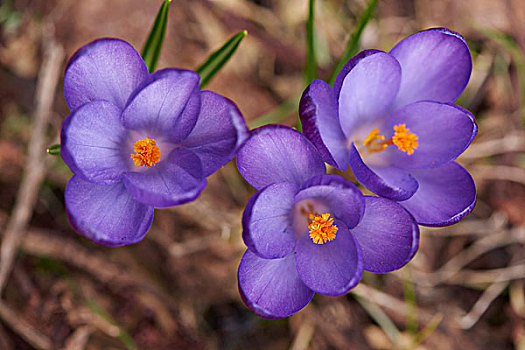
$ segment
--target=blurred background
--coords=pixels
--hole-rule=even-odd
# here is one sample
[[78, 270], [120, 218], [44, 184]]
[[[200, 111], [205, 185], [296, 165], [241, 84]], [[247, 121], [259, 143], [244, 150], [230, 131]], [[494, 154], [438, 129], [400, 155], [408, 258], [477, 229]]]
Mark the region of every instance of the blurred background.
[[[422, 228], [420, 249], [414, 260], [400, 271], [384, 275], [365, 273], [362, 283], [345, 297], [331, 298], [316, 295], [308, 307], [289, 319], [267, 322], [245, 308], [237, 292], [236, 270], [244, 249], [240, 224], [243, 206], [254, 191], [239, 175], [233, 162], [209, 178], [209, 185], [196, 202], [156, 212], [154, 223], [145, 240], [133, 246], [113, 249], [101, 248], [73, 232], [64, 213], [64, 188], [71, 174], [60, 158], [45, 154], [46, 148], [58, 142], [60, 124], [68, 113], [61, 87], [66, 60], [81, 46], [99, 37], [120, 37], [141, 49], [162, 1], [158, 0], [1, 0], [0, 7], [0, 229], [2, 242], [0, 261], [0, 349], [430, 349], [525, 349], [525, 53], [525, 2], [521, 0], [380, 0], [373, 18], [362, 34], [361, 47], [388, 50], [403, 37], [432, 26], [449, 27], [466, 37], [475, 63], [469, 87], [458, 102], [476, 115], [480, 131], [474, 143], [458, 160], [472, 173], [478, 188], [478, 203], [472, 214], [455, 226], [438, 229]], [[245, 29], [249, 32], [234, 57], [207, 87], [236, 101], [251, 128], [271, 121], [294, 125], [297, 117], [297, 103], [304, 86], [306, 0], [173, 0], [165, 42], [157, 68], [172, 67], [195, 69], [233, 34]], [[365, 0], [318, 0], [316, 6], [317, 49], [320, 77], [328, 80], [359, 17], [368, 4]]]

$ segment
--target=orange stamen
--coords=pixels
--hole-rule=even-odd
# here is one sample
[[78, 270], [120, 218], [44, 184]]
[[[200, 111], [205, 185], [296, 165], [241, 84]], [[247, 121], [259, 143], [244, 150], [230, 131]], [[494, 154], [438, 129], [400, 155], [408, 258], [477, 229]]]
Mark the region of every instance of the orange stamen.
[[160, 148], [156, 145], [156, 141], [152, 139], [147, 138], [143, 139], [140, 139], [134, 143], [134, 152], [137, 154], [131, 154], [131, 158], [133, 159], [134, 163], [137, 167], [145, 166], [146, 168], [150, 168], [159, 162], [161, 155]]
[[310, 231], [310, 237], [315, 244], [323, 244], [327, 242], [335, 239], [338, 228], [333, 222], [333, 218], [330, 218], [330, 214], [328, 213], [320, 215], [315, 215], [311, 213], [309, 215], [309, 222], [308, 227]]
[[414, 153], [414, 150], [418, 148], [418, 137], [407, 128], [405, 124], [400, 124], [394, 126], [395, 133], [392, 138], [392, 143], [396, 145], [398, 149], [410, 155]]
[[366, 154], [368, 154], [382, 151], [391, 145], [396, 145], [400, 151], [402, 151], [410, 155], [414, 153], [414, 150], [418, 148], [418, 137], [407, 128], [405, 124], [399, 124], [394, 126], [395, 133], [391, 139], [385, 141], [385, 137], [381, 135], [379, 129], [375, 128], [368, 135], [363, 143], [366, 149]]

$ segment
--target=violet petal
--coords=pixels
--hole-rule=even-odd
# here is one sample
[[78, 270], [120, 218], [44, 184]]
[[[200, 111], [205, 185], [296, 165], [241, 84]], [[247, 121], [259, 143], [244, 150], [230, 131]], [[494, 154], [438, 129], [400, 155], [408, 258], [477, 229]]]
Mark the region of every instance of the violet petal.
[[369, 190], [383, 197], [398, 201], [410, 198], [418, 190], [418, 182], [405, 170], [389, 166], [383, 167], [377, 167], [371, 168], [365, 164], [354, 144], [350, 151], [350, 166], [357, 180]]
[[341, 89], [343, 82], [350, 71], [363, 59], [371, 55], [378, 53], [384, 53], [384, 51], [373, 49], [369, 49], [360, 52], [356, 55], [351, 58], [343, 67], [338, 74], [334, 82], [333, 88], [336, 100], [340, 99], [339, 98]]
[[338, 102], [338, 113], [341, 127], [347, 138], [351, 138], [359, 128], [373, 125], [374, 122], [389, 112], [396, 97], [400, 85], [401, 77], [401, 67], [395, 58], [388, 53], [380, 52], [375, 53], [361, 59], [346, 76], [341, 86]]
[[200, 110], [200, 79], [198, 74], [192, 71], [176, 69], [165, 69], [153, 73], [140, 87], [135, 90], [128, 101], [122, 116], [125, 127], [133, 130], [146, 131], [154, 135], [161, 136], [172, 143], [179, 143], [187, 137], [195, 126]]
[[253, 196], [249, 200], [244, 211], [242, 220], [243, 228], [243, 239], [248, 248], [260, 257], [270, 259], [281, 258], [289, 254], [295, 246], [296, 237], [293, 226], [293, 217], [294, 198], [299, 188], [294, 184], [288, 183], [277, 183], [268, 186], [262, 189]]
[[469, 49], [465, 40], [461, 35], [444, 28], [435, 28], [411, 35], [397, 44], [390, 52], [400, 62], [402, 69], [402, 77], [400, 90], [395, 103], [396, 106], [402, 106], [414, 102], [424, 100], [431, 100], [441, 102], [453, 102], [459, 97], [467, 85], [472, 69], [472, 61]]
[[65, 192], [65, 202], [68, 219], [75, 230], [98, 244], [110, 247], [115, 247], [137, 243], [145, 236], [152, 223], [154, 211], [152, 207], [136, 201], [128, 192], [122, 183], [111, 185], [101, 185], [85, 181], [75, 174], [68, 182]]
[[348, 166], [348, 157], [347, 140], [340, 126], [337, 108], [337, 104], [332, 88], [326, 83], [319, 80], [314, 80], [303, 93], [299, 107], [299, 113], [301, 120], [304, 135], [314, 144], [322, 155], [325, 162], [342, 170], [346, 170]]
[[207, 177], [233, 159], [239, 146], [248, 138], [249, 132], [243, 117], [234, 102], [211, 91], [202, 91], [201, 96], [201, 109], [195, 126], [190, 134], [182, 143], [183, 146], [189, 149], [200, 157], [203, 168], [203, 175]]
[[476, 202], [476, 191], [475, 184], [471, 176], [465, 169], [455, 162], [451, 162], [438, 168], [414, 170], [410, 172], [417, 180], [419, 184], [419, 190], [409, 199], [399, 203], [409, 211], [420, 225], [429, 226], [448, 226], [456, 223], [472, 211]]
[[196, 199], [200, 193], [206, 186], [206, 181], [203, 177], [199, 158], [192, 152], [183, 148], [176, 148], [169, 154], [168, 158], [151, 168], [134, 172], [129, 172], [124, 175], [124, 182], [128, 190], [136, 200], [152, 206], [156, 208], [162, 208], [169, 207], [185, 203]]
[[238, 284], [241, 297], [247, 306], [257, 314], [262, 317], [270, 319], [278, 319], [288, 317], [296, 313], [305, 307], [310, 301], [314, 294], [301, 280], [298, 275], [295, 264], [294, 254], [290, 254], [282, 259], [262, 259], [247, 249], [241, 260], [238, 272]]
[[295, 253], [297, 270], [300, 277], [306, 286], [318, 293], [329, 296], [339, 296], [345, 294], [359, 283], [363, 272], [363, 262], [361, 250], [357, 241], [354, 237], [342, 222], [336, 220], [334, 222], [338, 229], [335, 239], [323, 244], [315, 244], [308, 235], [297, 240]]
[[296, 202], [310, 198], [320, 200], [328, 208], [330, 208], [330, 214], [336, 218], [344, 222], [347, 228], [354, 228], [359, 222], [363, 214], [365, 207], [364, 197], [361, 192], [356, 186], [340, 176], [336, 175], [323, 175], [312, 178], [305, 183], [295, 197]]
[[380, 197], [365, 196], [366, 201], [365, 212], [362, 221], [354, 228], [350, 230], [358, 241], [363, 253], [364, 269], [371, 272], [382, 273], [393, 271], [402, 267], [410, 261], [417, 251], [419, 244], [419, 228], [409, 213], [400, 205], [396, 202]]
[[384, 124], [385, 136], [388, 140], [393, 134], [395, 125], [405, 124], [408, 129], [418, 137], [418, 146], [410, 156], [393, 145], [387, 149], [389, 160], [398, 167], [411, 169], [418, 168], [438, 167], [455, 159], [470, 145], [477, 133], [477, 126], [474, 118], [470, 112], [455, 105], [429, 101], [423, 101], [410, 104], [400, 108], [388, 116]]
[[85, 104], [67, 116], [62, 125], [61, 136], [61, 156], [73, 172], [92, 182], [103, 184], [111, 184], [121, 181], [122, 176], [127, 170], [127, 165], [129, 161], [129, 155], [123, 154], [123, 144], [127, 134], [120, 120], [121, 111], [118, 107], [107, 101], [97, 101]]
[[117, 39], [106, 38], [94, 41], [80, 48], [70, 59], [64, 75], [64, 93], [67, 104], [72, 111], [86, 103], [97, 100], [105, 100], [111, 102], [122, 110], [132, 92], [148, 75], [147, 67], [137, 51], [127, 42]]
[[299, 186], [311, 177], [324, 174], [326, 169], [320, 154], [312, 143], [303, 135], [291, 128], [279, 125], [269, 125], [253, 130], [252, 135], [239, 150], [237, 157], [237, 165], [242, 176], [255, 188], [260, 189], [272, 183], [285, 182], [293, 183]]

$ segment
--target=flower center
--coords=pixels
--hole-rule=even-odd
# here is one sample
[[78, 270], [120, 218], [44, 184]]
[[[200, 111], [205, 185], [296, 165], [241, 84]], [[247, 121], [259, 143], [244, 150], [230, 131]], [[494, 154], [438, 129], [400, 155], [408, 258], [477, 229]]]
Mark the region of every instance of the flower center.
[[133, 159], [134, 163], [137, 167], [145, 166], [146, 168], [150, 168], [160, 161], [161, 154], [160, 149], [156, 144], [155, 140], [147, 138], [143, 139], [140, 139], [134, 143], [134, 150], [135, 154], [131, 154], [131, 159]]
[[327, 242], [335, 239], [338, 228], [333, 222], [333, 218], [331, 218], [329, 213], [318, 215], [310, 213], [308, 221], [309, 222], [308, 226], [310, 234], [309, 236], [315, 244], [323, 244]]
[[380, 152], [387, 148], [390, 145], [396, 145], [400, 151], [402, 151], [410, 155], [414, 153], [414, 150], [418, 148], [418, 136], [411, 132], [409, 128], [406, 127], [406, 124], [399, 124], [394, 126], [394, 134], [391, 139], [385, 141], [385, 137], [381, 135], [379, 129], [375, 128], [368, 135], [363, 143], [367, 150], [367, 154], [371, 153]]

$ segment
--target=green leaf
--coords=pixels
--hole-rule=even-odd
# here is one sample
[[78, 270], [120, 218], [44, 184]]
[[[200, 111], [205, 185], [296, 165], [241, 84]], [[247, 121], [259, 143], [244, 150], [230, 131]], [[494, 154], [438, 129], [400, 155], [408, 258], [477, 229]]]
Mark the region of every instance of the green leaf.
[[314, 27], [315, 5], [315, 0], [309, 0], [309, 7], [308, 18], [306, 24], [306, 34], [307, 46], [305, 72], [305, 85], [309, 85], [316, 77], [317, 73], [317, 68], [315, 46], [315, 32]]
[[46, 150], [48, 154], [55, 156], [59, 156], [60, 154], [60, 144], [56, 144], [50, 147]]
[[220, 48], [216, 51], [212, 53], [206, 61], [200, 66], [195, 70], [201, 77], [201, 88], [203, 88], [213, 77], [228, 61], [236, 51], [241, 42], [247, 34], [247, 30], [245, 30], [238, 33], [231, 38]]
[[[306, 24], [306, 50], [305, 77], [305, 86], [308, 86], [312, 81], [316, 79], [317, 75], [317, 65], [315, 45], [315, 30], [314, 26], [315, 12], [315, 0], [309, 0], [308, 18]], [[298, 117], [296, 125], [296, 129], [300, 132], [302, 132], [302, 124], [300, 118]]]
[[359, 48], [359, 44], [361, 36], [366, 26], [373, 15], [374, 12], [377, 5], [378, 0], [370, 0], [366, 8], [360, 18], [351, 35], [344, 52], [339, 61], [334, 71], [330, 80], [330, 84], [332, 86], [339, 72], [349, 59], [358, 53]]
[[141, 55], [150, 73], [154, 72], [160, 53], [162, 47], [167, 26], [168, 16], [171, 0], [165, 0], [161, 6], [157, 15], [154, 23], [147, 40], [142, 51]]

